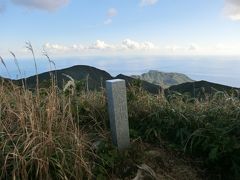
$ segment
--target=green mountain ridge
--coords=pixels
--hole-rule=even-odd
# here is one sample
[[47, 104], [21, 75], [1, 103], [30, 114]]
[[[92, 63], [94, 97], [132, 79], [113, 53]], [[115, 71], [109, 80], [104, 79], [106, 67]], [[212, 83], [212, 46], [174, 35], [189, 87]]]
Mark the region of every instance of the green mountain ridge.
[[[224, 85], [210, 82], [206, 81], [194, 81], [187, 77], [186, 75], [178, 73], [164, 73], [157, 71], [150, 71], [143, 76], [148, 77], [157, 77], [155, 81], [161, 82], [161, 77], [168, 77], [162, 82], [168, 82], [168, 84], [180, 83], [180, 84], [169, 86], [171, 87], [166, 88], [166, 84], [163, 86], [148, 82], [144, 80], [138, 78], [121, 74], [117, 75], [116, 77], [112, 77], [109, 73], [103, 70], [98, 69], [94, 67], [83, 65], [78, 65], [67, 68], [38, 74], [39, 83], [40, 87], [50, 87], [50, 81], [52, 74], [56, 78], [58, 87], [63, 88], [66, 83], [70, 80], [68, 76], [69, 76], [78, 82], [82, 82], [82, 86], [89, 90], [100, 90], [101, 88], [105, 88], [105, 81], [113, 79], [124, 79], [128, 87], [135, 84], [141, 85], [142, 89], [152, 94], [156, 94], [164, 91], [165, 95], [169, 95], [177, 92], [183, 94], [187, 94], [193, 97], [198, 97], [204, 94], [211, 94], [218, 91], [231, 92], [234, 90], [239, 90], [239, 88]], [[14, 80], [1, 77], [0, 78], [1, 81], [10, 82], [11, 80], [14, 84], [21, 85], [23, 81], [28, 89], [32, 89], [36, 87], [36, 75], [22, 79]], [[191, 81], [189, 82], [183, 82], [185, 81]]]
[[[58, 87], [63, 88], [65, 83], [71, 80], [66, 75], [70, 76], [72, 78], [77, 81], [83, 81], [88, 90], [98, 90], [102, 88], [105, 88], [105, 81], [107, 80], [118, 79], [123, 79], [126, 81], [126, 85], [129, 86], [135, 81], [135, 79], [131, 77], [120, 74], [116, 77], [112, 77], [109, 73], [103, 70], [98, 69], [94, 67], [83, 65], [76, 65], [78, 66], [74, 66], [54, 71], [46, 72], [39, 74], [38, 75], [39, 83], [40, 87], [48, 87], [50, 82], [51, 76], [53, 74], [56, 78]], [[26, 87], [31, 89], [36, 87], [37, 80], [36, 82], [37, 76], [35, 75], [23, 79], [13, 80], [12, 79], [13, 83], [20, 85], [25, 81]], [[141, 80], [141, 84], [144, 90], [145, 90], [151, 93], [156, 94], [160, 92], [162, 88], [160, 86]]]
[[165, 90], [165, 94], [171, 94], [175, 92], [177, 92], [183, 94], [187, 94], [191, 96], [192, 97], [204, 97], [209, 94], [213, 94], [220, 91], [222, 92], [233, 93], [237, 96], [239, 97], [239, 91], [240, 89], [238, 88], [224, 85], [206, 81], [202, 80], [201, 81], [189, 82], [184, 83], [177, 85], [172, 86], [169, 88]]
[[189, 78], [189, 77], [184, 74], [178, 73], [170, 73], [162, 72], [155, 70], [150, 70], [149, 72], [141, 74], [142, 75], [132, 75], [131, 77], [149, 82], [150, 83], [158, 85], [164, 88], [168, 88], [171, 86], [181, 84], [187, 82], [193, 82], [193, 80]]

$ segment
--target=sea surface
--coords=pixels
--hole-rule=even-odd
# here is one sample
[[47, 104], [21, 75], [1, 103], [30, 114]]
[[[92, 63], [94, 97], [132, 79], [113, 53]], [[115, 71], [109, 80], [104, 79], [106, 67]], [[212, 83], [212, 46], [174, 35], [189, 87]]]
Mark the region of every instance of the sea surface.
[[[165, 72], [174, 72], [183, 73], [195, 80], [205, 80], [222, 84], [236, 87], [240, 87], [240, 57], [228, 56], [148, 56], [142, 57], [144, 56], [136, 57], [138, 56], [124, 57], [119, 56], [113, 57], [101, 57], [91, 56], [89, 57], [53, 58], [51, 59], [56, 63], [56, 68], [59, 69], [66, 68], [75, 65], [89, 65], [94, 67], [99, 68], [108, 72], [113, 76], [115, 76], [121, 73], [127, 75], [137, 75], [146, 72], [150, 70], [157, 70]], [[6, 59], [5, 62], [8, 68], [11, 78], [16, 79], [22, 77], [27, 77], [35, 74], [34, 63], [32, 59], [18, 59], [19, 66], [22, 74], [21, 76], [13, 59]], [[50, 70], [50, 66], [47, 59], [41, 58], [37, 58], [37, 65], [39, 73], [48, 71]], [[9, 77], [6, 70], [2, 64], [0, 64], [0, 76]]]

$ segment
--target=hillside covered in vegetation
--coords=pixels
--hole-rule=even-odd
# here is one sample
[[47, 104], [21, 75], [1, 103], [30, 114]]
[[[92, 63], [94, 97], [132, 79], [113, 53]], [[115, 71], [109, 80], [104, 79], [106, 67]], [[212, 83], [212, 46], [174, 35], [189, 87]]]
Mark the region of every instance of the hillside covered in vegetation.
[[239, 108], [240, 102], [238, 89], [231, 92], [217, 91], [203, 99], [193, 98], [187, 94], [173, 93], [166, 95], [164, 93], [152, 94], [144, 90], [141, 83], [133, 81], [128, 87], [127, 93], [131, 142], [131, 148], [121, 152], [111, 145], [111, 141], [107, 108], [107, 101], [104, 88], [97, 91], [87, 90], [85, 83], [69, 79], [71, 86], [68, 86], [69, 82], [65, 82], [65, 88], [59, 89], [55, 78], [53, 77], [48, 87], [40, 87], [35, 89], [27, 90], [24, 83], [18, 87], [11, 81], [1, 80], [0, 91], [0, 179], [118, 179], [140, 179], [144, 178], [157, 179], [239, 179], [240, 158], [240, 150], [240, 112]]
[[[51, 86], [51, 80], [53, 76], [58, 87], [62, 89], [68, 81], [72, 79], [77, 82], [79, 86], [83, 86], [87, 90], [98, 91], [105, 88], [105, 81], [112, 79], [124, 79], [129, 88], [132, 84], [137, 85], [141, 85], [142, 89], [152, 94], [159, 94], [159, 92], [163, 92], [167, 95], [177, 92], [184, 94], [187, 94], [193, 97], [197, 97], [206, 95], [214, 93], [218, 91], [225, 91], [229, 92], [233, 90], [239, 90], [239, 88], [224, 85], [205, 81], [193, 81], [183, 74], [175, 73], [162, 73], [157, 71], [153, 71], [157, 78], [157, 82], [168, 79], [169, 82], [175, 82], [176, 85], [164, 84], [162, 85], [164, 86], [158, 85], [162, 83], [153, 83], [149, 79], [144, 80], [136, 76], [133, 77], [120, 74], [115, 77], [111, 76], [108, 72], [94, 67], [83, 65], [78, 65], [70, 67], [63, 69], [55, 70], [48, 72], [41, 73], [37, 75], [32, 76], [25, 78], [14, 80], [15, 79], [0, 78], [6, 81], [10, 81], [15, 84], [21, 86], [24, 82], [26, 89], [35, 89], [37, 84], [37, 78], [39, 87], [43, 88]], [[177, 79], [182, 79], [180, 80], [176, 82]], [[167, 78], [162, 77], [166, 76]]]

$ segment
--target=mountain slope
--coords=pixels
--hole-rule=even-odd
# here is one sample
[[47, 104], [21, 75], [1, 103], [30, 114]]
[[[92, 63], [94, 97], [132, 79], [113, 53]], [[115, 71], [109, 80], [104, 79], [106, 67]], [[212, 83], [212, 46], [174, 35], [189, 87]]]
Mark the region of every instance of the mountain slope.
[[240, 90], [239, 88], [223, 85], [202, 80], [202, 81], [189, 82], [177, 85], [172, 86], [169, 88], [165, 90], [166, 94], [173, 93], [171, 92], [176, 92], [183, 93], [181, 94], [187, 93], [193, 97], [198, 97], [203, 95], [204, 94], [212, 94], [218, 91], [231, 92], [229, 91], [236, 90]]
[[187, 82], [192, 82], [194, 81], [187, 76], [183, 74], [179, 73], [167, 73], [154, 70], [150, 70], [149, 72], [141, 74], [142, 75], [133, 75], [132, 77], [134, 78], [143, 80], [148, 82], [151, 83], [158, 85], [162, 87], [167, 88], [173, 85], [176, 85]]
[[[71, 67], [65, 69], [57, 70], [55, 71], [42, 73], [38, 75], [39, 82], [40, 86], [46, 85], [48, 81], [49, 81], [51, 77], [51, 73], [55, 75], [56, 75], [57, 83], [60, 88], [64, 87], [63, 86], [69, 79], [69, 78], [65, 76], [67, 75], [71, 76], [74, 80], [87, 82], [89, 91], [90, 90], [98, 90], [102, 87], [105, 87], [105, 81], [107, 80], [116, 79], [120, 78], [126, 80], [126, 84], [128, 85], [132, 83], [135, 79], [121, 74], [115, 77], [113, 77], [108, 73], [105, 71], [89, 66], [82, 65], [79, 65]], [[158, 93], [161, 88], [157, 85], [152, 84], [144, 81], [141, 81], [142, 86], [143, 84], [143, 89], [151, 93]], [[28, 88], [34, 88], [36, 85], [36, 76], [32, 76], [25, 79], [24, 78], [24, 82], [26, 82]], [[20, 79], [16, 81], [19, 85], [22, 83], [22, 79]]]
[[[120, 74], [114, 78], [110, 74], [105, 71], [89, 66], [81, 65], [71, 67], [50, 72], [42, 73], [38, 75], [40, 87], [47, 87], [51, 84], [49, 84], [51, 76], [50, 74], [55, 74], [57, 78], [57, 83], [60, 89], [70, 79], [66, 75], [71, 76], [74, 80], [79, 81], [85, 81], [84, 87], [86, 87], [86, 82], [88, 82], [88, 90], [98, 90], [105, 87], [105, 81], [113, 79], [124, 79], [128, 87], [131, 83], [136, 83], [136, 79], [132, 77], [127, 76]], [[232, 90], [240, 90], [237, 88], [223, 85], [205, 81], [197, 81], [193, 82], [189, 82], [176, 85], [172, 86], [165, 90], [166, 95], [174, 93], [172, 92], [186, 93], [193, 97], [198, 97], [204, 94], [211, 94], [217, 91], [226, 91], [228, 92]], [[157, 94], [162, 90], [161, 86], [154, 84], [148, 82], [140, 79], [140, 83], [142, 88], [150, 93]], [[26, 82], [28, 88], [34, 88], [36, 85], [36, 76], [32, 76], [25, 79], [12, 80], [13, 83], [20, 85], [24, 82]], [[5, 79], [5, 82], [9, 81], [9, 79]], [[173, 74], [172, 77], [176, 77]], [[184, 79], [187, 80], [189, 79]]]
[[[160, 86], [150, 83], [146, 81], [141, 80], [141, 85], [143, 89], [153, 94], [158, 94], [161, 90], [162, 88]], [[131, 78], [133, 77], [126, 76], [122, 74], [120, 74], [113, 79], [124, 79], [126, 81], [127, 85], [131, 84], [137, 79]]]
[[[51, 76], [51, 73], [55, 75], [57, 80], [57, 83], [60, 88], [62, 88], [64, 84], [65, 83], [70, 80], [66, 75], [70, 76], [75, 80], [84, 80], [88, 81], [88, 83], [89, 89], [93, 89], [91, 90], [98, 89], [104, 85], [105, 80], [110, 79], [112, 79], [111, 75], [108, 73], [102, 70], [93, 67], [82, 65], [76, 65], [78, 66], [74, 66], [67, 68], [63, 69], [49, 72], [42, 73], [38, 75], [40, 85], [50, 80]], [[36, 85], [36, 75], [29, 77], [25, 79], [28, 88], [34, 88]], [[18, 80], [18, 83], [21, 83], [21, 80]]]

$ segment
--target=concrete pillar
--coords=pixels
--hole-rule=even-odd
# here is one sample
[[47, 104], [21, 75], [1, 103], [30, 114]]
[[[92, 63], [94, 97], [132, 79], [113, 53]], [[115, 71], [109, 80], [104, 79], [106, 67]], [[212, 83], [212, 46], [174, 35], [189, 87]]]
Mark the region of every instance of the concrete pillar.
[[117, 79], [113, 80], [107, 80], [106, 83], [106, 89], [108, 101], [108, 110], [109, 114], [111, 131], [113, 144], [117, 146], [119, 150], [122, 150], [128, 148], [130, 144], [129, 132], [128, 113], [127, 106], [126, 89], [126, 85], [125, 80]]

